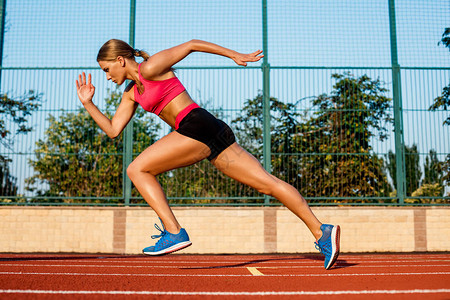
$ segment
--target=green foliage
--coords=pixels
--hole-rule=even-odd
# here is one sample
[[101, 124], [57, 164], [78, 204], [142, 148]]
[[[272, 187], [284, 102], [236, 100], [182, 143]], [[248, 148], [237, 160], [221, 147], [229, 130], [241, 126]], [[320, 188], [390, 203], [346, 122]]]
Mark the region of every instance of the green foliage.
[[[326, 128], [333, 132], [339, 131], [339, 139], [350, 143], [339, 143], [348, 151], [358, 151], [361, 146], [364, 150], [370, 148], [369, 141], [372, 136], [378, 136], [380, 140], [386, 139], [388, 130], [385, 125], [393, 121], [388, 111], [391, 105], [391, 99], [383, 95], [388, 90], [383, 88], [380, 80], [372, 80], [366, 75], [356, 78], [348, 72], [342, 75], [335, 74], [331, 76], [339, 81], [333, 86], [334, 90], [331, 95], [322, 95], [313, 100], [313, 105], [320, 110], [316, 114], [317, 117], [312, 120], [312, 125], [321, 128]], [[372, 132], [370, 129], [376, 129]]]
[[[450, 83], [449, 85], [443, 88], [442, 95], [436, 98], [435, 98], [433, 103], [429, 108], [429, 110], [433, 111], [437, 110], [441, 108], [446, 111], [450, 105]], [[438, 45], [442, 43], [442, 44], [450, 50], [450, 28], [445, 28], [442, 38]], [[444, 122], [443, 124], [446, 125], [450, 125], [450, 115]]]
[[[429, 108], [430, 111], [435, 111], [441, 108], [445, 111], [447, 111], [450, 106], [450, 85], [449, 85], [445, 87], [444, 86], [442, 93], [442, 95], [436, 98], [435, 98], [433, 103]], [[444, 120], [443, 125], [450, 125], [450, 117], [446, 117], [448, 118]]]
[[[450, 83], [448, 86], [444, 87], [441, 96], [435, 98], [433, 103], [428, 110], [435, 111], [442, 108], [446, 112], [450, 106]], [[447, 155], [446, 161], [442, 165], [442, 169], [443, 175], [442, 180], [446, 182], [447, 186], [450, 186], [450, 155]], [[438, 45], [442, 44], [450, 50], [450, 28], [445, 28], [442, 38]], [[445, 121], [444, 119], [443, 125], [450, 126], [450, 115]]]
[[[384, 125], [392, 121], [388, 112], [391, 100], [383, 95], [386, 91], [378, 80], [372, 80], [366, 76], [355, 78], [350, 74], [334, 75], [337, 82], [331, 95], [320, 95], [312, 100], [311, 112], [298, 113], [294, 104], [286, 104], [274, 98], [270, 98], [271, 108], [271, 137], [273, 174], [298, 188], [307, 197], [348, 197], [387, 196], [391, 190], [384, 172], [382, 159], [371, 153], [370, 138], [375, 135], [384, 140], [388, 136]], [[233, 121], [241, 144], [246, 148], [257, 153], [262, 152], [262, 95], [258, 95], [255, 99], [249, 100], [244, 105], [241, 116]]]
[[425, 158], [424, 171], [424, 179], [422, 183], [425, 184], [436, 184], [436, 183], [442, 186], [443, 184], [443, 162], [442, 162], [438, 160], [436, 151], [433, 149], [431, 149], [428, 156]]
[[7, 128], [6, 123], [15, 123], [17, 127], [15, 135], [29, 132], [33, 129], [28, 124], [27, 117], [29, 116], [40, 107], [42, 95], [30, 90], [25, 95], [15, 98], [11, 98], [6, 94], [0, 95], [0, 114], [2, 117], [0, 120], [0, 141], [3, 146], [10, 147], [13, 143], [13, 137], [11, 137], [12, 132]]
[[[42, 99], [42, 95], [31, 90], [19, 97], [13, 98], [10, 97], [6, 94], [0, 95], [0, 145], [6, 148], [12, 148], [16, 136], [20, 134], [25, 134], [32, 131], [32, 127], [28, 125], [28, 117], [41, 106]], [[16, 196], [18, 188], [16, 184], [17, 179], [10, 173], [9, 164], [12, 160], [6, 156], [0, 155], [0, 196]], [[11, 127], [17, 127], [13, 132]]]
[[[438, 183], [430, 184], [428, 183], [423, 185], [411, 194], [412, 197], [442, 197], [444, 192], [444, 186]], [[410, 199], [405, 199], [405, 203], [447, 203], [448, 205], [448, 200], [436, 198], [438, 199], [436, 199], [422, 198], [424, 199], [417, 198], [419, 199], [408, 198]]]
[[[270, 98], [272, 163], [272, 173], [291, 184], [307, 197], [375, 197], [392, 196], [392, 189], [388, 182], [385, 170], [389, 170], [395, 186], [395, 155], [389, 152], [387, 163], [372, 151], [371, 142], [376, 138], [383, 141], [388, 137], [387, 124], [393, 123], [389, 112], [391, 100], [384, 95], [387, 91], [379, 80], [373, 80], [365, 75], [357, 78], [350, 74], [332, 75], [336, 82], [331, 93], [313, 97], [311, 101], [312, 107], [300, 113], [294, 104], [287, 104], [275, 98]], [[99, 128], [83, 108], [73, 112], [62, 111], [59, 117], [50, 116], [45, 138], [37, 143], [36, 156], [30, 163], [37, 173], [27, 180], [30, 189], [39, 195], [70, 198], [61, 201], [74, 202], [70, 197], [91, 197], [90, 202], [101, 202], [94, 197], [121, 197], [123, 177], [122, 159], [123, 145], [121, 136], [114, 140], [109, 139]], [[262, 196], [252, 189], [226, 177], [206, 160], [189, 167], [173, 170], [157, 176], [165, 191], [171, 203], [224, 203], [232, 200], [211, 200], [215, 198]], [[446, 165], [438, 161], [436, 152], [431, 151], [425, 162], [425, 177], [422, 187], [417, 146], [405, 147], [408, 190], [408, 195], [428, 196], [437, 194], [441, 189]], [[240, 144], [257, 157], [262, 154], [263, 98], [259, 93], [254, 99], [248, 99], [243, 106], [241, 114], [231, 122]], [[137, 110], [134, 120], [134, 153], [138, 154], [154, 142], [159, 128], [144, 110]], [[112, 116], [108, 111], [114, 111], [120, 101], [121, 93], [114, 91], [106, 100], [108, 117]], [[331, 200], [327, 202], [338, 203], [342, 200]], [[139, 196], [135, 188], [132, 196]], [[250, 199], [241, 203], [256, 202]], [[187, 198], [192, 200], [179, 200], [175, 198]]]
[[[417, 147], [415, 144], [410, 147], [405, 145], [403, 150], [405, 154], [405, 162], [406, 184], [407, 182], [406, 191], [406, 195], [411, 195], [415, 190], [419, 188], [422, 175], [420, 167], [420, 159]], [[393, 181], [394, 189], [395, 189], [397, 185], [396, 168], [396, 154], [389, 150], [388, 157], [388, 162], [386, 166]]]
[[[444, 196], [444, 191], [445, 183], [450, 186], [450, 176], [449, 178], [450, 170], [450, 155], [447, 156], [445, 161], [440, 161], [438, 160], [436, 151], [432, 149], [429, 153], [425, 160], [424, 169], [425, 176], [422, 185], [431, 185], [439, 187], [439, 188], [435, 190], [441, 191], [440, 195], [439, 193], [435, 196]], [[430, 195], [420, 194], [427, 196], [433, 196], [437, 193], [432, 194], [434, 195]], [[450, 197], [450, 194], [445, 195]]]
[[[448, 154], [446, 158], [446, 160], [442, 165], [443, 175], [442, 180], [445, 181], [447, 186], [450, 186], [450, 154]], [[449, 196], [450, 196], [450, 192], [446, 195]]]
[[440, 42], [438, 42], [438, 45], [442, 44], [441, 43], [450, 50], [450, 28], [445, 28], [444, 31], [443, 35], [442, 33], [442, 38]]
[[[272, 173], [276, 176], [284, 180], [293, 176], [297, 176], [298, 168], [298, 162], [296, 157], [287, 156], [281, 153], [293, 153], [297, 150], [294, 144], [294, 136], [301, 120], [300, 114], [295, 111], [295, 104], [284, 103], [273, 97], [270, 98], [271, 142], [272, 162]], [[234, 127], [238, 141], [242, 147], [257, 157], [262, 157], [263, 137], [263, 96], [260, 92], [254, 99], [248, 99], [244, 104], [241, 115], [234, 119], [231, 123]], [[247, 196], [256, 196], [255, 191], [245, 186], [240, 192]], [[282, 163], [286, 167], [280, 167]]]
[[9, 164], [12, 160], [4, 156], [0, 155], [0, 195], [3, 196], [16, 196], [18, 188], [16, 183], [17, 179], [13, 176], [10, 173]]
[[[246, 101], [242, 109], [242, 114], [231, 122], [236, 129], [236, 134], [241, 145], [251, 153], [258, 154], [262, 154], [263, 136], [263, 96], [260, 92], [254, 99], [250, 99]], [[295, 105], [284, 103], [275, 98], [270, 97], [271, 142], [272, 152], [285, 152], [292, 153], [292, 135], [295, 134], [299, 122], [300, 114], [295, 111]]]
[[[432, 149], [426, 157], [424, 165], [424, 177], [421, 181], [422, 174], [420, 166], [420, 160], [417, 147], [415, 144], [411, 147], [405, 146], [404, 149], [405, 152], [406, 168], [407, 195], [414, 197], [426, 196], [427, 197], [440, 197], [444, 196], [444, 181], [446, 180], [445, 173], [446, 163], [438, 160], [436, 151]], [[395, 155], [391, 150], [388, 155], [388, 162], [386, 166], [394, 183], [394, 189], [396, 185], [396, 166]], [[405, 200], [405, 203], [446, 203], [444, 199], [431, 200], [426, 198], [420, 199], [414, 199], [410, 198]]]
[[[74, 112], [61, 111], [61, 115], [57, 117], [50, 115], [48, 119], [49, 125], [46, 131], [44, 140], [39, 140], [36, 145], [35, 159], [28, 161], [37, 174], [27, 179], [28, 189], [42, 196], [57, 197], [122, 197], [122, 183], [123, 177], [122, 162], [123, 144], [121, 136], [113, 140], [106, 136], [83, 108], [80, 108]], [[141, 151], [148, 145], [154, 142], [158, 128], [150, 119], [144, 118], [142, 113], [138, 112], [134, 120], [134, 138], [136, 145], [135, 149]], [[107, 116], [111, 117], [110, 111], [116, 108], [121, 98], [121, 92], [113, 91], [106, 101]], [[73, 202], [73, 199], [55, 200], [54, 201]], [[87, 202], [101, 202], [101, 200], [93, 200]], [[42, 189], [47, 186], [47, 190]]]
[[299, 128], [297, 138], [299, 146], [296, 151], [304, 154], [300, 162], [299, 175], [295, 180], [295, 186], [302, 186], [301, 190], [306, 196], [325, 197], [364, 197], [387, 196], [391, 190], [387, 182], [387, 178], [383, 166], [383, 160], [371, 152], [372, 148], [370, 144], [371, 137], [377, 137], [381, 140], [387, 139], [387, 130], [385, 125], [392, 122], [389, 112], [391, 100], [383, 94], [387, 91], [379, 80], [372, 80], [366, 75], [356, 78], [348, 72], [342, 75], [336, 74], [331, 76], [337, 80], [331, 95], [324, 94], [319, 96], [312, 101], [314, 112], [309, 121]]

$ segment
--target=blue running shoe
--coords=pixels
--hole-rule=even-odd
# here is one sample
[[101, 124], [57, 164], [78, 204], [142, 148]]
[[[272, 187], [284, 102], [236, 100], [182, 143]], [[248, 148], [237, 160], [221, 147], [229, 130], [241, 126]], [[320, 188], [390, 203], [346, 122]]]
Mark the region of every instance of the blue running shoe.
[[171, 253], [180, 250], [189, 246], [192, 244], [186, 231], [183, 227], [178, 234], [173, 234], [165, 230], [164, 226], [161, 221], [163, 231], [156, 223], [154, 227], [162, 233], [159, 235], [154, 235], [150, 238], [154, 239], [160, 238], [154, 246], [147, 247], [143, 249], [143, 253], [147, 255], [162, 255]]
[[336, 261], [339, 255], [340, 239], [340, 227], [327, 224], [322, 224], [320, 228], [322, 231], [322, 236], [316, 243], [316, 249], [320, 251], [321, 253], [325, 255], [325, 259], [324, 266], [327, 270], [331, 268]]

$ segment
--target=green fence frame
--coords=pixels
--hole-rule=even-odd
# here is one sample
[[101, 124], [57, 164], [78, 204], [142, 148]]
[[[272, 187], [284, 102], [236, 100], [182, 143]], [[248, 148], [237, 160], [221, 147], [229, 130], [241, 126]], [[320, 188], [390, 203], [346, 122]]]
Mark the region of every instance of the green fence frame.
[[[395, 138], [397, 196], [394, 198], [385, 198], [381, 197], [373, 198], [373, 200], [396, 199], [397, 203], [346, 203], [338, 205], [405, 205], [405, 198], [415, 198], [406, 196], [405, 159], [404, 146], [402, 96], [401, 88], [402, 84], [401, 71], [409, 68], [402, 68], [399, 63], [398, 59], [396, 22], [395, 9], [395, 0], [388, 0], [391, 55], [391, 66], [378, 69], [390, 69], [392, 73], [393, 98]], [[262, 37], [264, 57], [261, 67], [246, 67], [260, 69], [262, 73], [263, 99], [263, 165], [266, 170], [271, 171], [271, 134], [270, 130], [271, 126], [270, 113], [270, 82], [271, 70], [276, 69], [287, 69], [290, 67], [272, 67], [270, 64], [270, 54], [268, 48], [268, 13], [267, 0], [262, 0]], [[93, 203], [86, 204], [78, 203], [71, 204], [63, 203], [60, 205], [123, 205], [128, 206], [133, 205], [130, 200], [137, 199], [132, 197], [132, 184], [126, 173], [127, 166], [131, 163], [133, 156], [133, 122], [131, 121], [126, 128], [123, 136], [124, 142], [123, 165], [123, 197], [108, 197], [105, 199], [110, 199], [123, 200], [123, 204]], [[6, 0], [0, 2], [0, 18], [1, 22], [0, 31], [0, 81], [1, 79], [1, 71], [7, 69], [28, 69], [26, 68], [2, 68], [3, 39], [4, 35]], [[130, 0], [130, 14], [129, 43], [134, 48], [135, 40], [136, 0]], [[26, 203], [13, 202], [9, 203], [1, 203], [0, 205], [59, 205], [59, 204], [43, 202], [31, 203]], [[264, 195], [264, 203], [252, 204], [244, 204], [247, 205], [265, 205], [269, 206], [274, 204], [270, 202], [270, 197]], [[316, 67], [326, 69], [347, 69], [345, 68], [358, 69], [354, 67]], [[88, 200], [90, 197], [70, 197], [70, 199]], [[332, 203], [313, 203], [310, 205], [337, 205]], [[51, 200], [52, 197], [34, 197], [33, 199]], [[238, 203], [229, 203], [228, 205], [243, 205]], [[314, 69], [314, 67], [299, 67], [306, 69]], [[338, 197], [330, 197], [329, 199], [341, 199]], [[66, 68], [47, 68], [50, 69], [68, 69]], [[344, 198], [350, 200], [356, 200], [361, 198], [350, 199], [351, 198]], [[431, 205], [450, 205], [450, 204], [433, 204]], [[55, 199], [61, 199], [64, 197], [55, 197]], [[432, 199], [434, 197], [419, 197]], [[191, 205], [204, 205], [202, 204], [188, 204]], [[189, 67], [181, 68], [179, 69], [189, 69]], [[92, 197], [92, 199], [100, 199], [97, 197]], [[450, 202], [450, 197], [443, 197], [449, 199], [448, 203]], [[216, 67], [219, 69], [225, 69], [222, 67]], [[428, 205], [426, 204], [416, 204], [419, 205]], [[0, 198], [6, 198], [1, 195]]]

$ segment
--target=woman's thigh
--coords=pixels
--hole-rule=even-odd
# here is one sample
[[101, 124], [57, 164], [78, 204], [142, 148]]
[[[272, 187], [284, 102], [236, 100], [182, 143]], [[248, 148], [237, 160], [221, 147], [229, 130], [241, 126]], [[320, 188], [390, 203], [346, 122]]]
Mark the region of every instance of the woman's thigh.
[[180, 134], [178, 132], [174, 131], [160, 139], [141, 153], [132, 163], [129, 168], [136, 171], [147, 172], [156, 175], [174, 169], [191, 165], [204, 159], [210, 155], [210, 149], [203, 143]]
[[211, 161], [220, 171], [229, 177], [254, 188], [262, 192], [269, 192], [274, 184], [280, 183], [280, 180], [273, 176], [265, 170], [257, 159], [236, 143], [227, 148], [215, 159]]

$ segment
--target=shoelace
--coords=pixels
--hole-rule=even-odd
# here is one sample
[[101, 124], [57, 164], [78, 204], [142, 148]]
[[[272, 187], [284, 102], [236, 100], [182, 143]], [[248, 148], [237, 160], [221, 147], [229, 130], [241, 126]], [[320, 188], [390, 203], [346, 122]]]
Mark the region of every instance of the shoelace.
[[164, 237], [167, 233], [167, 232], [164, 227], [163, 223], [161, 222], [163, 229], [162, 229], [156, 224], [154, 224], [154, 227], [162, 233], [158, 235], [152, 235], [151, 238], [154, 239], [160, 238], [160, 240], [155, 244], [155, 248], [163, 239], [161, 238]]
[[322, 251], [322, 246], [321, 248], [318, 242], [314, 242], [315, 245], [316, 243], [316, 249], [320, 251], [321, 253]]
[[322, 252], [322, 249], [316, 241], [315, 243], [315, 248], [321, 252]]

